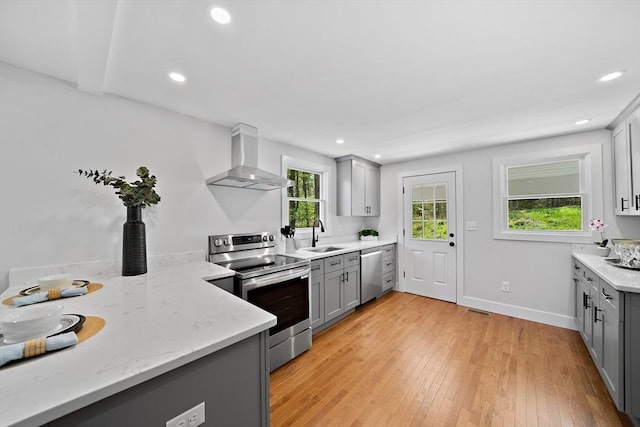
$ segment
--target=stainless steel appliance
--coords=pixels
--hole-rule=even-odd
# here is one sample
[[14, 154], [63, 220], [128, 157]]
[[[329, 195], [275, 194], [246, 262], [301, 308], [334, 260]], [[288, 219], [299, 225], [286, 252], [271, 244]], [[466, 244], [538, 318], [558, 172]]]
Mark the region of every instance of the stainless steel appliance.
[[380, 247], [362, 250], [360, 255], [361, 261], [361, 302], [362, 304], [377, 297], [382, 291], [382, 251]]
[[266, 232], [258, 233], [209, 236], [208, 244], [209, 250], [209, 261], [221, 266], [235, 271], [233, 290], [234, 294], [277, 316], [277, 324], [270, 329], [270, 370], [275, 369], [309, 349], [312, 342], [310, 319], [310, 260], [275, 254], [275, 236]]

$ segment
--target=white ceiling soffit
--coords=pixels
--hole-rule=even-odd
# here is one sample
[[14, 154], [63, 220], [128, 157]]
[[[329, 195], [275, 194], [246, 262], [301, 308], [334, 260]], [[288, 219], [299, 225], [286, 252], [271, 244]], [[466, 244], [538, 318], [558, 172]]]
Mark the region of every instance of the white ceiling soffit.
[[[228, 126], [242, 121], [257, 126], [263, 137], [303, 147], [334, 157], [353, 153], [383, 163], [521, 140], [606, 127], [640, 91], [640, 24], [640, 1], [310, 1], [205, 1], [176, 0], [154, 1], [0, 0], [0, 60], [70, 82], [84, 92], [114, 94]], [[207, 11], [213, 3], [225, 5], [232, 15], [232, 23], [224, 27], [212, 21]], [[619, 69], [627, 70], [622, 78], [605, 84], [595, 82], [602, 74]], [[188, 80], [179, 85], [166, 78], [169, 71], [183, 72]], [[575, 126], [579, 119], [591, 119], [586, 125]], [[346, 142], [336, 146], [338, 137]]]

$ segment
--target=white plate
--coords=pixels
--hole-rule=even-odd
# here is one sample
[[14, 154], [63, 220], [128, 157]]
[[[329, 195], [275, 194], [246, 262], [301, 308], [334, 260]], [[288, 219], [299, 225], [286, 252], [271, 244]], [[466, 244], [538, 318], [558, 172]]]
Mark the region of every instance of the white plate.
[[[80, 326], [79, 323], [84, 323], [85, 317], [80, 315], [72, 314], [63, 314], [57, 326], [50, 331], [46, 333], [47, 337], [62, 333], [67, 332], [71, 330], [75, 330], [76, 327]], [[0, 346], [4, 345], [20, 343], [36, 337], [28, 337], [23, 339], [17, 340], [7, 340], [0, 331]]]

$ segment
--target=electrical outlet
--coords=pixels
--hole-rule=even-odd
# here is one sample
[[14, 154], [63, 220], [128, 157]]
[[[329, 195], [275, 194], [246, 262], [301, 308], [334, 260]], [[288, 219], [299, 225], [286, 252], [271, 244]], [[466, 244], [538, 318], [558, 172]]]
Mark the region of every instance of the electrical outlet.
[[510, 282], [506, 281], [503, 281], [502, 284], [502, 291], [505, 292], [510, 292]]
[[205, 422], [205, 402], [203, 402], [186, 411], [172, 419], [166, 422], [166, 427], [194, 427], [200, 425]]

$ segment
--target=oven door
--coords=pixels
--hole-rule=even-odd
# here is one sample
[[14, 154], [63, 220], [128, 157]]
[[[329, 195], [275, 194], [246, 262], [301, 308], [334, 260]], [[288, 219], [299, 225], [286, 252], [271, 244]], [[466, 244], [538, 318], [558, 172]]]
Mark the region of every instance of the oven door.
[[302, 267], [252, 278], [242, 281], [241, 288], [242, 298], [263, 309], [277, 316], [277, 324], [270, 329], [270, 347], [273, 347], [298, 334], [310, 328], [310, 266]]

